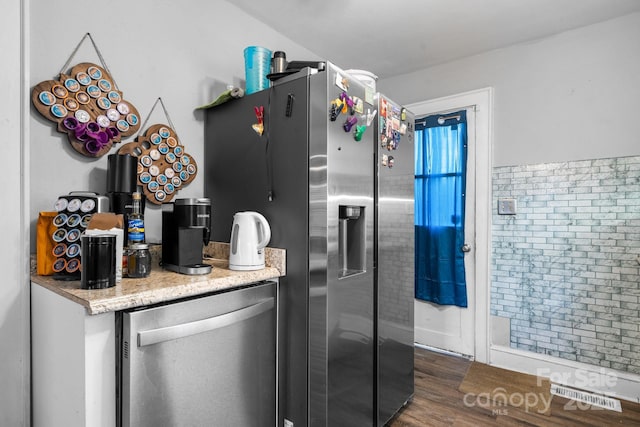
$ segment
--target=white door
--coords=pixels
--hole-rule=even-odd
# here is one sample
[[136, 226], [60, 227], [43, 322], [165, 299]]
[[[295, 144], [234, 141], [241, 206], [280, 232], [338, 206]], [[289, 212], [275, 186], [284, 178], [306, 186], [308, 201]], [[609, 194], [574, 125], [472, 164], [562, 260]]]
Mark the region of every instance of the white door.
[[[488, 268], [488, 230], [490, 225], [489, 198], [489, 168], [488, 125], [489, 102], [480, 101], [469, 94], [460, 95], [411, 105], [406, 107], [419, 117], [465, 109], [467, 113], [467, 124], [468, 140], [465, 217], [465, 242], [470, 249], [465, 256], [465, 267], [468, 307], [446, 306], [415, 299], [415, 343], [469, 356], [481, 361], [486, 359], [488, 312]], [[482, 192], [481, 199], [476, 198], [478, 190]], [[489, 101], [491, 92], [487, 90], [487, 98]], [[478, 261], [484, 265], [478, 266]], [[479, 107], [478, 102], [484, 103]], [[479, 272], [481, 280], [477, 277]]]

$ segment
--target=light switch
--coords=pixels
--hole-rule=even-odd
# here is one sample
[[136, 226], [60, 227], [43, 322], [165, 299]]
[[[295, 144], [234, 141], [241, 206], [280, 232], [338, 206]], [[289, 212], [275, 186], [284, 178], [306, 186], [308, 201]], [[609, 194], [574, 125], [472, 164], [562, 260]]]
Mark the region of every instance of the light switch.
[[498, 215], [515, 215], [517, 210], [517, 200], [513, 198], [499, 198], [498, 201]]

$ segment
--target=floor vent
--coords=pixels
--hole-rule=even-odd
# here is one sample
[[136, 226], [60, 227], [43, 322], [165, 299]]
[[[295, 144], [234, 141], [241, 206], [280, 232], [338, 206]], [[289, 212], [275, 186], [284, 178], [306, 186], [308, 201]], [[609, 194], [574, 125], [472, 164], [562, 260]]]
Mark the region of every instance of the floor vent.
[[571, 400], [578, 401], [613, 411], [622, 412], [620, 400], [609, 397], [584, 391], [574, 389], [552, 383], [550, 391], [552, 395], [557, 395]]

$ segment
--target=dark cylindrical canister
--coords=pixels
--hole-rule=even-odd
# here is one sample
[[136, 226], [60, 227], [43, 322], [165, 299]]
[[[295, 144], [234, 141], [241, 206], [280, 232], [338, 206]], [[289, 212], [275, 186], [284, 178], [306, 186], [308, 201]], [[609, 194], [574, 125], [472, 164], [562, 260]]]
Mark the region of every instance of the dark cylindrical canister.
[[115, 286], [116, 271], [115, 262], [116, 236], [104, 234], [102, 235], [83, 235], [81, 239], [81, 263], [82, 267], [81, 276], [81, 288], [86, 289], [101, 289]]

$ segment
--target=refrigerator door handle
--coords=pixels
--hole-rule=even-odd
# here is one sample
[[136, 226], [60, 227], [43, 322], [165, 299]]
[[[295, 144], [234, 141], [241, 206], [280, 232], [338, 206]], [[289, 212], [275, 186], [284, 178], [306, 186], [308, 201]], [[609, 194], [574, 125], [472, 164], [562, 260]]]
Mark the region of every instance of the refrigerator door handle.
[[138, 347], [142, 347], [181, 338], [217, 329], [246, 320], [272, 309], [275, 303], [273, 298], [267, 298], [253, 305], [237, 310], [216, 316], [192, 322], [161, 328], [137, 332]]

